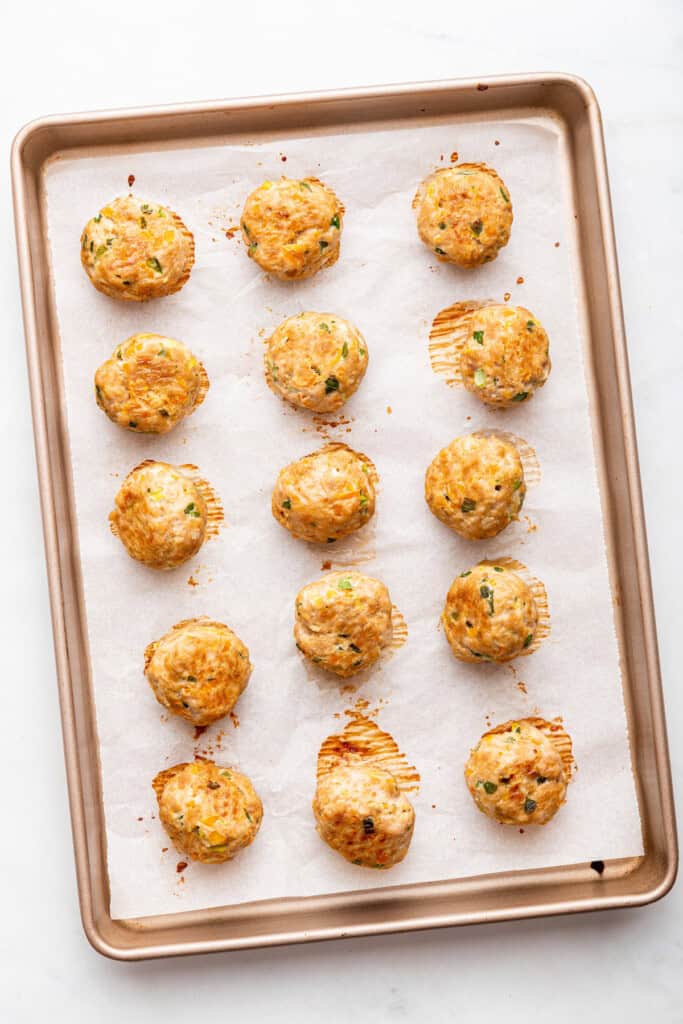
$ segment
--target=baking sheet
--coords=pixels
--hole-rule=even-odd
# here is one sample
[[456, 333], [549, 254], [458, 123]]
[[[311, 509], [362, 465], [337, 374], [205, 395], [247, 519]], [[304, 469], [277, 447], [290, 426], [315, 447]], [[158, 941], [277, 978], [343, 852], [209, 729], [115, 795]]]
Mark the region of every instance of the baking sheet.
[[[560, 132], [533, 120], [370, 132], [57, 161], [46, 174], [51, 255], [55, 277], [106, 814], [112, 917], [131, 917], [269, 898], [323, 893], [637, 855], [643, 851], [630, 759], [587, 403], [569, 226], [569, 184], [562, 169]], [[307, 308], [340, 313], [358, 323], [369, 344], [370, 366], [360, 391], [343, 410], [349, 421], [325, 432], [371, 455], [382, 477], [377, 515], [357, 539], [320, 550], [293, 540], [270, 516], [270, 491], [279, 467], [323, 443], [313, 415], [288, 409], [266, 389], [262, 373], [263, 339], [282, 318]], [[415, 835], [407, 860], [389, 872], [360, 871], [329, 850], [315, 834], [310, 808], [318, 746], [358, 698], [367, 702], [422, 774]], [[448, 388], [430, 369], [426, 340], [433, 315], [454, 301], [475, 297], [501, 299], [507, 293], [539, 317], [550, 334], [553, 369], [548, 384], [530, 404], [502, 413], [485, 409], [467, 392]], [[294, 596], [301, 585], [320, 575], [322, 561], [369, 557], [360, 568], [385, 580], [409, 625], [409, 643], [343, 692], [344, 683], [303, 664], [291, 638]], [[124, 193], [131, 173], [136, 193], [176, 208], [196, 235], [197, 261], [189, 284], [176, 296], [141, 306], [114, 303], [94, 291], [79, 266], [78, 237], [86, 218], [115, 195]], [[468, 751], [489, 724], [536, 713], [561, 716], [573, 737], [579, 769], [562, 812], [546, 829], [517, 830], [495, 825], [476, 811], [461, 777]], [[542, 481], [528, 493], [524, 519], [494, 540], [477, 544], [460, 539], [431, 516], [422, 497], [424, 469], [437, 450], [460, 432], [488, 427], [511, 430], [533, 444], [542, 466]], [[224, 501], [227, 524], [219, 537], [173, 574], [157, 573], [131, 561], [108, 529], [107, 516], [123, 475], [145, 457], [198, 464]], [[553, 630], [538, 652], [507, 667], [456, 663], [436, 623], [452, 576], [481, 558], [507, 555], [526, 563], [548, 588]], [[264, 802], [265, 816], [258, 840], [232, 863], [176, 869], [180, 860], [158, 823], [150, 780], [159, 769], [192, 756], [197, 750], [249, 773]], [[285, 284], [266, 279], [226, 230], [237, 223], [244, 198], [262, 179], [280, 175], [318, 175], [335, 189], [347, 207], [340, 262], [311, 281]], [[248, 643], [255, 668], [236, 710], [239, 722], [217, 723], [195, 742], [191, 726], [168, 717], [154, 700], [142, 674], [143, 648], [182, 618], [202, 614], [222, 618]], [[124, 433], [107, 421], [92, 399], [93, 371], [123, 338], [144, 329], [183, 339], [205, 363], [213, 385], [198, 413], [163, 439]], [[455, 149], [461, 160], [492, 162], [510, 189], [515, 212], [512, 240], [495, 263], [470, 273], [435, 263], [416, 236], [411, 201], [417, 183], [434, 166], [445, 165]]]

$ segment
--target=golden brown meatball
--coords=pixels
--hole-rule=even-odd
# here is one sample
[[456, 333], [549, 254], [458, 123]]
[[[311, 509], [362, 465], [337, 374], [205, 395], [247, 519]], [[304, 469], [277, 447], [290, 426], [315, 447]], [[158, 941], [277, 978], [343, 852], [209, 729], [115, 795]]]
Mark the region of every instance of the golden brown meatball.
[[547, 380], [551, 367], [548, 336], [539, 321], [525, 308], [494, 304], [482, 307], [472, 312], [467, 339], [461, 351], [460, 366], [464, 386], [485, 403], [507, 407], [527, 401]]
[[471, 752], [465, 767], [465, 779], [469, 790], [479, 810], [496, 821], [511, 825], [545, 824], [555, 815], [565, 800], [571, 769], [571, 741], [562, 728], [539, 718], [507, 722], [484, 734]]
[[513, 571], [495, 564], [481, 563], [457, 576], [449, 589], [442, 617], [445, 633], [453, 654], [460, 660], [469, 662], [484, 661], [504, 662], [516, 657], [532, 644], [538, 623], [538, 609], [531, 590], [524, 580]]
[[316, 543], [325, 543], [340, 539], [365, 526], [374, 513], [377, 475], [374, 465], [368, 458], [341, 444], [331, 444], [288, 465], [280, 471], [272, 495], [272, 509], [274, 517], [297, 538]]
[[178, 467], [162, 462], [147, 460], [131, 471], [125, 479], [115, 499], [115, 507], [109, 518], [112, 531], [123, 543], [132, 558], [157, 569], [173, 569], [197, 553], [207, 537], [215, 531], [222, 514], [219, 502], [205, 484], [189, 474], [194, 467]]
[[308, 278], [338, 260], [344, 212], [344, 208], [333, 191], [316, 178], [296, 180], [283, 177], [278, 182], [266, 181], [250, 194], [245, 203], [241, 220], [242, 237], [249, 256], [265, 271], [285, 280]]
[[495, 259], [499, 251], [509, 240], [513, 217], [512, 207], [508, 190], [496, 171], [484, 164], [460, 164], [432, 172], [420, 185], [413, 202], [417, 217], [418, 232], [423, 242], [443, 261], [454, 263], [463, 268], [476, 267]]
[[177, 214], [163, 206], [148, 203], [131, 195], [115, 199], [87, 223], [81, 236], [81, 262], [92, 283], [97, 289], [110, 297], [130, 301], [143, 301], [171, 294], [181, 289], [188, 279], [194, 263], [194, 240], [192, 234]]
[[331, 412], [341, 407], [355, 392], [363, 379], [368, 363], [367, 346], [363, 337], [355, 326], [336, 314], [303, 312], [289, 318], [279, 325], [268, 340], [265, 355], [266, 378], [269, 388], [295, 406], [321, 412]]
[[352, 765], [340, 767], [319, 780], [313, 803], [313, 809], [319, 834], [324, 841], [351, 863], [370, 868], [388, 868], [402, 861], [408, 852], [413, 833], [415, 817], [413, 807], [390, 772], [371, 765]]
[[95, 373], [95, 387], [96, 401], [112, 422], [131, 430], [146, 433], [167, 433], [186, 416], [191, 414], [204, 400], [209, 384], [205, 369], [188, 348], [180, 342], [157, 334], [135, 334], [117, 346], [111, 358], [102, 364]]
[[526, 491], [523, 468], [519, 452], [513, 443], [496, 436], [467, 435], [455, 439], [438, 453], [428, 468], [425, 477], [425, 498], [434, 515], [461, 536], [471, 540], [483, 539], [495, 536], [520, 514]]
[[174, 713], [197, 725], [208, 725], [227, 715], [233, 708], [248, 683], [252, 668], [247, 648], [229, 627], [206, 616], [179, 622], [159, 640], [149, 644], [145, 651], [145, 675], [159, 703]]
[[331, 573], [303, 588], [296, 597], [294, 635], [297, 647], [304, 655], [320, 667], [343, 677], [348, 677], [370, 666], [378, 659], [383, 648], [391, 643], [393, 635], [392, 624], [392, 605], [388, 590], [380, 581], [353, 571]]
[[262, 804], [249, 778], [232, 768], [216, 764], [210, 761], [197, 761], [193, 763], [178, 764], [157, 774], [152, 784], [157, 797], [161, 823], [177, 849], [195, 860], [207, 863], [221, 863], [229, 860], [253, 842], [260, 827], [263, 814]]

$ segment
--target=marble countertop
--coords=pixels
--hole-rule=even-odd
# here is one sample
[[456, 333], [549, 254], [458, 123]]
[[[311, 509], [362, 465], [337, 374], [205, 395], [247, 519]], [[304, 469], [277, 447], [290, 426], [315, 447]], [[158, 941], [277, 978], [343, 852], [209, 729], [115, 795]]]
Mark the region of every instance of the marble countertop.
[[[50, 5], [29, 0], [6, 13], [0, 127], [5, 154], [20, 125], [45, 113], [413, 80], [552, 70], [581, 74], [594, 87], [602, 108], [612, 191], [675, 782], [683, 779], [683, 754], [676, 740], [683, 727], [683, 694], [676, 673], [675, 635], [683, 615], [678, 577], [683, 571], [680, 388], [683, 382], [683, 308], [677, 302], [683, 254], [683, 191], [679, 161], [683, 156], [683, 6], [675, 2], [626, 0], [615, 7], [579, 0], [570, 7], [535, 2], [460, 6], [431, 0], [419, 5], [351, 0], [338, 9], [304, 0], [294, 6], [265, 0], [249, 9], [211, 1], [193, 6], [178, 1], [113, 9], [76, 0]], [[12, 782], [6, 789], [0, 863], [4, 888], [0, 992], [8, 1023], [73, 1020], [186, 1020], [192, 1012], [208, 1018], [240, 1014], [262, 1023], [296, 1017], [299, 1024], [321, 1021], [487, 1021], [502, 1013], [510, 1023], [542, 1016], [549, 1021], [638, 1020], [683, 1021], [680, 993], [683, 899], [679, 885], [659, 904], [642, 909], [140, 964], [111, 963], [90, 950], [81, 930], [75, 887], [15, 258], [7, 159], [0, 208], [0, 299], [5, 319], [3, 364], [7, 372], [0, 444], [6, 476], [0, 536], [2, 623], [6, 661], [1, 744]]]

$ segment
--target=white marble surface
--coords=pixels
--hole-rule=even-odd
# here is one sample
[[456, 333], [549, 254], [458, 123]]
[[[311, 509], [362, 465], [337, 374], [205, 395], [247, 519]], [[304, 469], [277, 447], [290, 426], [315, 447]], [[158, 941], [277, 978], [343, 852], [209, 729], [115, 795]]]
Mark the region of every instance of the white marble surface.
[[[564, 70], [585, 76], [597, 91], [604, 117], [623, 290], [675, 779], [683, 777], [683, 757], [676, 739], [683, 727], [683, 699], [675, 667], [674, 640], [683, 612], [678, 576], [683, 568], [679, 407], [683, 367], [683, 323], [676, 297], [683, 260], [681, 162], [682, 155], [683, 7], [675, 2], [623, 0], [618, 6], [578, 0], [570, 6], [536, 2], [466, 6], [428, 0], [419, 5], [349, 0], [332, 16], [331, 5], [301, 0], [295, 6], [263, 0], [244, 14], [225, 1], [192, 5], [174, 0], [162, 5], [111, 6], [66, 0], [59, 4], [22, 3], [4, 14], [0, 130], [5, 153], [18, 126], [41, 113], [270, 92], [529, 70]], [[240, 1014], [262, 1023], [296, 1016], [298, 1021], [470, 1021], [504, 1013], [508, 1022], [533, 1019], [542, 1005], [549, 1020], [635, 1020], [682, 1021], [680, 978], [683, 960], [681, 887], [654, 907], [631, 911], [134, 965], [107, 962], [88, 948], [78, 918], [60, 736], [6, 163], [0, 207], [0, 301], [4, 314], [3, 346], [5, 379], [0, 445], [5, 476], [0, 544], [5, 665], [2, 750], [15, 780], [3, 796], [0, 1005], [9, 1024], [43, 1019], [164, 1021]]]

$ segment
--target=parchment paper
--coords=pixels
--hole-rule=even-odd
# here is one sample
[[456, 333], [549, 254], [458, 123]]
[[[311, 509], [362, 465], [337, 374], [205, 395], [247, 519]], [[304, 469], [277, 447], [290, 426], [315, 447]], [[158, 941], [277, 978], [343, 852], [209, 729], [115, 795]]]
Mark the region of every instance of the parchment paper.
[[[569, 185], [561, 165], [561, 137], [548, 120], [368, 132], [56, 161], [47, 174], [49, 229], [55, 277], [101, 759], [113, 917], [132, 917], [278, 897], [317, 894], [642, 854], [587, 401], [569, 216]], [[320, 549], [295, 541], [271, 517], [269, 495], [279, 467], [324, 443], [311, 414], [290, 410], [266, 388], [262, 370], [263, 340], [284, 317], [305, 309], [336, 312], [357, 323], [369, 343], [370, 365], [363, 385], [343, 411], [350, 422], [327, 432], [373, 457], [382, 479], [375, 520], [351, 543]], [[310, 808], [319, 743], [344, 725], [343, 711], [361, 697], [422, 773], [414, 840], [405, 862], [386, 873], [350, 866], [317, 837]], [[503, 413], [488, 410], [465, 391], [447, 387], [430, 369], [427, 341], [432, 316], [454, 301], [477, 297], [502, 301], [505, 293], [539, 317], [550, 335], [553, 369], [546, 387], [528, 404]], [[357, 680], [357, 691], [303, 663], [292, 642], [293, 600], [300, 586], [320, 575], [322, 560], [375, 555], [359, 567], [386, 582], [409, 627], [408, 644]], [[141, 305], [115, 302], [95, 292], [79, 265], [79, 233], [88, 217], [127, 187], [128, 174], [135, 174], [135, 193], [176, 209], [196, 235], [197, 259], [189, 284], [176, 296]], [[565, 807], [548, 827], [519, 829], [496, 825], [475, 809], [462, 778], [467, 752], [489, 725], [534, 713], [562, 717], [574, 740], [578, 770]], [[513, 431], [537, 449], [543, 480], [528, 493], [524, 518], [490, 542], [472, 543], [458, 538], [432, 516], [423, 499], [423, 472], [435, 453], [459, 433], [488, 426]], [[198, 464], [224, 501], [227, 525], [193, 560], [172, 573], [155, 572], [130, 560], [106, 521], [121, 480], [143, 458]], [[547, 584], [552, 633], [535, 654], [507, 666], [460, 665], [451, 655], [437, 619], [453, 576], [484, 557], [517, 557]], [[158, 822], [151, 780], [161, 768], [191, 758], [197, 750], [249, 773], [263, 800], [266, 815], [256, 842], [229, 864], [176, 867], [180, 859]], [[264, 178], [318, 175], [335, 189], [347, 208], [340, 261], [308, 282], [283, 284], [269, 279], [247, 258], [238, 236], [226, 238], [248, 193]], [[143, 648], [178, 621], [202, 613], [226, 621], [249, 646], [255, 670], [236, 710], [239, 723], [220, 722], [195, 741], [192, 726], [163, 712], [143, 677]], [[212, 384], [206, 401], [197, 413], [166, 437], [138, 436], [115, 427], [94, 404], [92, 374], [118, 343], [136, 331], [155, 331], [182, 339], [205, 362]], [[510, 188], [515, 215], [511, 242], [494, 263], [471, 273], [436, 263], [417, 237], [411, 202], [418, 181], [435, 166], [445, 166], [456, 149], [461, 160], [492, 162]]]

